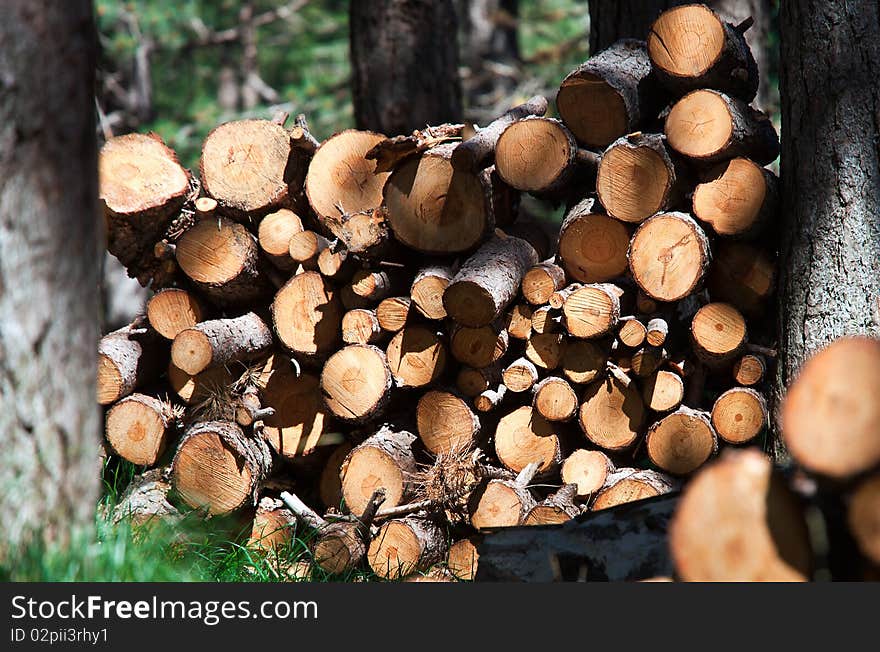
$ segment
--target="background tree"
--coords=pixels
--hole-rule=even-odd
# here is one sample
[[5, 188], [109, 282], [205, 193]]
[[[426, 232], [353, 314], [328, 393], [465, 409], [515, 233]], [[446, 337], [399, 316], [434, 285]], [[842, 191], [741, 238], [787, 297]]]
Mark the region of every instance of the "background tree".
[[94, 103], [95, 38], [90, 0], [8, 0], [0, 5], [0, 84], [0, 218], [0, 433], [4, 458], [0, 471], [0, 541], [0, 556], [39, 530], [46, 539], [58, 539], [93, 521], [98, 486], [99, 412], [95, 402], [99, 250]]

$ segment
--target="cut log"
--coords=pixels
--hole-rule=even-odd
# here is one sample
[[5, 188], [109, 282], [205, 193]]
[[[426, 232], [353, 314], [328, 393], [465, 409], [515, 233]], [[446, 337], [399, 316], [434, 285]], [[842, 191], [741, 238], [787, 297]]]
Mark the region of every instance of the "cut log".
[[499, 321], [485, 326], [475, 328], [461, 327], [453, 327], [450, 346], [453, 357], [458, 361], [468, 366], [480, 368], [488, 366], [500, 359], [507, 352], [509, 345], [509, 339], [508, 334]]
[[642, 395], [645, 404], [649, 409], [659, 412], [667, 412], [678, 408], [684, 397], [684, 384], [682, 378], [672, 371], [658, 370], [646, 379], [643, 386]]
[[621, 221], [599, 212], [594, 199], [588, 198], [576, 204], [569, 209], [559, 231], [558, 252], [561, 263], [569, 277], [581, 283], [599, 283], [611, 280], [624, 274], [627, 268], [627, 251], [631, 235], [627, 226]]
[[638, 348], [642, 346], [646, 339], [647, 335], [647, 328], [645, 323], [636, 317], [625, 317], [620, 320], [617, 331], [618, 340], [624, 345], [630, 348]]
[[567, 341], [561, 364], [561, 369], [564, 376], [573, 383], [584, 384], [592, 382], [599, 374], [605, 370], [608, 357], [608, 352], [601, 342], [571, 339]]
[[205, 508], [210, 515], [226, 514], [248, 504], [256, 504], [258, 489], [271, 468], [271, 453], [262, 438], [247, 437], [235, 423], [221, 421], [208, 421], [195, 424], [185, 432], [178, 446], [172, 465], [172, 484], [185, 503], [193, 508]]
[[248, 546], [262, 552], [277, 552], [289, 546], [294, 537], [296, 522], [295, 514], [285, 507], [281, 500], [266, 496], [260, 499], [253, 520]]
[[755, 438], [768, 424], [768, 409], [766, 399], [759, 393], [753, 389], [739, 387], [730, 389], [721, 394], [715, 402], [711, 412], [711, 421], [716, 432], [723, 441], [733, 444], [743, 444]]
[[734, 364], [732, 368], [732, 374], [736, 383], [742, 386], [749, 387], [759, 384], [763, 379], [766, 372], [766, 365], [763, 356], [748, 353], [741, 356]]
[[747, 336], [745, 320], [740, 312], [730, 304], [717, 302], [707, 304], [698, 310], [691, 323], [690, 332], [694, 350], [701, 362], [712, 367], [721, 366], [735, 359], [745, 345]]
[[419, 436], [426, 449], [437, 455], [446, 453], [467, 451], [473, 446], [480, 432], [481, 425], [478, 417], [472, 411], [466, 399], [451, 392], [445, 391], [433, 390], [424, 394], [418, 402], [416, 410], [417, 427]]
[[535, 475], [537, 464], [530, 464], [513, 480], [491, 479], [482, 489], [478, 489], [472, 494], [470, 508], [472, 526], [478, 530], [489, 528], [504, 527], [520, 525], [528, 513], [536, 504], [535, 499], [528, 487]]
[[675, 484], [672, 479], [659, 472], [650, 470], [639, 470], [631, 468], [622, 468], [607, 476], [605, 487], [600, 490], [591, 506], [592, 511], [598, 511], [628, 503], [654, 497], [672, 492], [675, 488]]
[[589, 441], [602, 449], [612, 451], [624, 450], [633, 445], [643, 430], [645, 418], [645, 407], [639, 391], [633, 382], [621, 373], [607, 377], [590, 385], [585, 389], [578, 417], [579, 426]]
[[360, 308], [356, 308], [348, 311], [343, 315], [341, 323], [342, 341], [348, 344], [371, 344], [380, 339], [382, 333], [376, 313], [372, 310]]
[[495, 167], [500, 177], [513, 188], [539, 195], [548, 195], [558, 192], [572, 180], [578, 158], [578, 147], [573, 135], [559, 119], [531, 116], [507, 126], [497, 141], [495, 155]]
[[149, 470], [134, 477], [118, 501], [112, 512], [112, 522], [117, 524], [124, 520], [128, 520], [133, 526], [139, 527], [159, 522], [174, 522], [180, 519], [182, 515], [176, 507], [169, 502], [168, 495], [171, 490], [171, 486], [168, 476], [170, 470], [166, 467]]
[[695, 4], [671, 8], [661, 14], [652, 25], [647, 40], [647, 49], [656, 74], [660, 81], [676, 95], [698, 88], [713, 88], [721, 90], [751, 102], [756, 96], [759, 82], [757, 65], [743, 34], [752, 24], [747, 21], [736, 27], [723, 21], [717, 14], [704, 5]]
[[880, 563], [880, 475], [874, 475], [861, 482], [852, 495], [848, 510], [848, 522], [849, 528], [858, 545], [861, 552], [875, 564]]
[[603, 149], [616, 139], [635, 130], [645, 121], [651, 119], [656, 111], [658, 92], [645, 42], [634, 39], [621, 39], [606, 49], [595, 54], [563, 79], [556, 97], [557, 108], [562, 119], [580, 143], [589, 148]]
[[367, 270], [363, 269], [357, 271], [353, 276], [350, 284], [352, 291], [355, 295], [364, 299], [372, 303], [376, 303], [389, 296], [394, 291], [394, 280], [390, 274], [383, 270]]
[[693, 193], [692, 202], [694, 216], [711, 226], [716, 233], [723, 236], [751, 237], [757, 235], [765, 225], [774, 221], [779, 204], [778, 180], [772, 172], [741, 156], [719, 164], [706, 171]]
[[383, 330], [395, 333], [404, 328], [409, 316], [412, 302], [410, 297], [406, 296], [404, 297], [392, 297], [384, 299], [380, 302], [376, 309], [376, 315], [380, 326]]
[[538, 263], [538, 255], [533, 246], [521, 238], [497, 235], [480, 247], [472, 256], [468, 258], [444, 292], [443, 301], [447, 314], [458, 323], [470, 327], [479, 327], [489, 324], [499, 317], [516, 296], [523, 278], [528, 269]]
[[578, 449], [566, 458], [561, 467], [561, 475], [563, 483], [567, 485], [571, 484], [575, 485], [576, 497], [582, 499], [588, 499], [605, 486], [608, 476], [615, 471], [615, 466], [608, 456], [600, 451], [582, 449]]
[[193, 327], [182, 330], [174, 339], [171, 349], [171, 358], [175, 366], [191, 375], [195, 375], [212, 366], [225, 364], [234, 361], [251, 359], [267, 350], [272, 344], [272, 334], [268, 327], [255, 313], [251, 312], [236, 318], [211, 320], [202, 322]]
[[456, 382], [456, 387], [465, 397], [474, 398], [484, 391], [496, 387], [501, 380], [501, 367], [497, 362], [486, 367], [478, 368], [469, 367], [465, 366], [460, 369], [457, 375]]
[[767, 165], [779, 155], [779, 139], [771, 120], [767, 115], [734, 98], [717, 91], [709, 90], [698, 90], [690, 93], [678, 101], [671, 109], [666, 119], [664, 128], [669, 146], [677, 152], [701, 163], [713, 163], [736, 157], [746, 157], [761, 165]]
[[654, 347], [660, 347], [665, 343], [669, 332], [669, 326], [667, 321], [661, 317], [654, 317], [649, 320], [647, 324], [646, 337], [647, 344]]
[[392, 173], [384, 187], [384, 201], [388, 211], [388, 223], [398, 241], [415, 250], [431, 254], [453, 254], [467, 251], [477, 246], [494, 225], [491, 207], [491, 189], [479, 173], [453, 169], [450, 157], [457, 145], [450, 143], [436, 147], [418, 156], [406, 160]]
[[320, 528], [318, 539], [314, 547], [313, 555], [316, 562], [324, 571], [333, 574], [341, 574], [358, 566], [366, 556], [371, 524], [379, 507], [384, 501], [384, 491], [378, 489], [371, 497], [365, 510], [355, 522], [341, 522], [329, 523]]
[[340, 476], [341, 466], [353, 447], [351, 443], [346, 442], [337, 446], [328, 458], [321, 472], [318, 485], [321, 501], [326, 508], [341, 509], [343, 496], [342, 491], [342, 482]]
[[694, 292], [700, 284], [708, 268], [711, 255], [707, 236], [694, 219], [683, 213], [659, 213], [645, 220], [634, 233], [628, 253], [629, 267], [634, 280], [647, 295], [659, 301], [677, 301]]
[[541, 305], [547, 303], [553, 293], [565, 287], [565, 271], [550, 260], [538, 264], [527, 271], [522, 280], [521, 289], [524, 298], [533, 305]]
[[529, 526], [548, 525], [555, 525], [565, 523], [580, 514], [580, 510], [573, 501], [577, 491], [577, 484], [566, 484], [557, 492], [549, 496], [530, 510], [523, 520], [523, 525]]
[[539, 375], [535, 364], [523, 357], [516, 359], [504, 369], [502, 373], [503, 384], [511, 391], [519, 393], [531, 390], [534, 385], [538, 380]]
[[282, 208], [263, 217], [259, 224], [258, 231], [258, 240], [260, 247], [269, 259], [275, 266], [284, 271], [294, 270], [297, 262], [290, 257], [290, 240], [296, 234], [304, 231], [302, 221], [292, 210]]
[[747, 243], [723, 241], [713, 251], [714, 257], [707, 281], [707, 286], [713, 300], [727, 302], [748, 315], [762, 315], [775, 286], [775, 265], [768, 255], [753, 245]]
[[103, 206], [105, 224], [107, 231], [107, 249], [128, 269], [129, 275], [135, 278], [145, 287], [158, 272], [162, 262], [154, 256], [154, 246], [162, 237], [169, 223], [180, 211], [191, 192], [191, 176], [179, 163], [176, 154], [155, 134], [128, 134], [109, 139], [102, 147], [99, 156], [99, 196]]
[[617, 286], [605, 283], [585, 285], [572, 292], [565, 300], [562, 310], [564, 315], [566, 330], [573, 336], [579, 338], [595, 338], [606, 334], [617, 326], [620, 316], [620, 297], [623, 291]]
[[455, 268], [451, 266], [436, 265], [421, 268], [416, 275], [410, 289], [410, 295], [418, 311], [428, 319], [437, 320], [446, 318], [446, 311], [443, 305], [443, 295], [445, 291], [455, 274]]
[[632, 354], [630, 358], [630, 371], [638, 378], [646, 378], [654, 374], [658, 369], [668, 358], [668, 352], [664, 349], [656, 347], [645, 346]]
[[168, 382], [172, 389], [186, 405], [197, 405], [210, 397], [225, 394], [233, 381], [229, 370], [224, 366], [213, 367], [193, 376], [178, 368], [171, 362], [168, 366], [167, 372]]
[[707, 413], [682, 406], [674, 412], [664, 417], [649, 427], [646, 437], [646, 447], [649, 458], [657, 467], [674, 475], [685, 475], [691, 473], [707, 462], [710, 457], [718, 451], [717, 435]]
[[683, 175], [668, 151], [664, 137], [658, 134], [645, 134], [638, 132], [618, 139], [605, 150], [598, 167], [596, 187], [599, 200], [611, 216], [628, 223], [639, 223], [656, 213], [674, 208], [682, 197]]
[[370, 544], [367, 556], [371, 568], [375, 574], [385, 579], [398, 579], [418, 571], [423, 571], [444, 558], [447, 551], [447, 540], [443, 531], [433, 522], [424, 518], [409, 517], [399, 520], [393, 520], [383, 524], [376, 536]]
[[569, 341], [563, 333], [546, 333], [540, 334], [534, 333], [526, 340], [525, 354], [527, 359], [540, 368], [548, 370], [557, 369], [561, 364]]
[[318, 259], [321, 253], [329, 248], [330, 244], [328, 240], [321, 235], [310, 230], [305, 230], [292, 234], [288, 242], [288, 256], [295, 265], [301, 265], [307, 269], [316, 269], [318, 264]]
[[350, 279], [355, 270], [355, 261], [347, 249], [340, 249], [336, 251], [329, 247], [320, 251], [317, 258], [317, 269], [324, 277], [338, 282]]
[[579, 405], [578, 398], [571, 386], [565, 379], [557, 376], [550, 376], [537, 383], [534, 387], [533, 408], [542, 416], [549, 421], [569, 421], [576, 415]]
[[541, 475], [551, 474], [557, 470], [562, 460], [561, 432], [558, 424], [551, 423], [530, 406], [523, 406], [506, 415], [499, 421], [495, 433], [495, 451], [498, 458], [504, 466], [514, 472], [519, 473], [531, 463], [539, 464], [537, 473]]
[[275, 332], [283, 345], [295, 353], [310, 355], [322, 355], [334, 349], [340, 337], [342, 310], [337, 294], [318, 272], [308, 271], [293, 276], [278, 292], [272, 304], [271, 309]]
[[322, 369], [320, 383], [326, 406], [333, 415], [344, 421], [355, 423], [362, 423], [378, 417], [386, 407], [390, 397], [392, 385], [392, 376], [384, 352], [372, 345], [348, 345], [330, 356]]
[[258, 247], [254, 237], [241, 225], [222, 217], [202, 219], [183, 234], [177, 242], [175, 253], [177, 261], [183, 271], [211, 301], [221, 306], [235, 306], [249, 303], [263, 297], [269, 290], [268, 282], [258, 269]]
[[438, 334], [434, 330], [420, 326], [408, 326], [395, 334], [386, 348], [386, 355], [389, 367], [397, 386], [418, 388], [435, 383], [443, 373], [446, 367], [447, 357], [446, 347]]
[[880, 389], [880, 341], [861, 337], [848, 337], [836, 340], [807, 361], [792, 384], [782, 405], [781, 424], [785, 444], [796, 461], [809, 471], [836, 479], [845, 479], [869, 470], [880, 464], [880, 439], [877, 435], [877, 425], [880, 421], [880, 403], [876, 398]]
[[105, 425], [105, 433], [106, 439], [115, 454], [138, 466], [154, 466], [166, 448], [169, 437], [174, 428], [174, 421], [171, 406], [154, 397], [138, 393], [134, 393], [124, 398], [111, 407], [106, 416]]
[[167, 288], [156, 293], [148, 301], [146, 305], [146, 315], [151, 327], [162, 336], [171, 341], [183, 330], [194, 326], [202, 321], [205, 313], [201, 304], [193, 294], [182, 289], [176, 288]]
[[774, 472], [770, 460], [756, 449], [727, 450], [719, 460], [697, 475], [685, 490], [669, 527], [669, 544], [679, 578], [686, 581], [803, 581], [811, 578], [813, 554], [803, 511], [795, 495], [788, 490], [784, 480]]
[[378, 431], [352, 450], [346, 457], [340, 468], [343, 496], [347, 507], [353, 514], [362, 514], [368, 505], [373, 493], [380, 488], [385, 489], [385, 502], [381, 505], [387, 509], [401, 504], [412, 495], [415, 489], [413, 477], [417, 470], [413, 447], [417, 437], [412, 433], [383, 426]]
[[389, 250], [391, 239], [388, 222], [388, 214], [384, 205], [379, 207], [346, 213], [331, 221], [325, 220], [324, 225], [344, 246], [346, 250], [365, 259], [378, 259]]
[[452, 574], [460, 580], [467, 581], [472, 581], [476, 574], [478, 566], [479, 554], [477, 548], [479, 541], [479, 537], [472, 537], [458, 540], [454, 542], [450, 545], [447, 557], [446, 564]]
[[[542, 306], [534, 309], [530, 322], [530, 329], [533, 334], [540, 334], [559, 333], [563, 331], [562, 316], [559, 311], [555, 306]], [[579, 283], [575, 285], [558, 292], [554, 293], [553, 297], [560, 309], [564, 303], [564, 298], [580, 286]], [[528, 339], [529, 333], [527, 333], [524, 339]]]
[[502, 384], [495, 389], [491, 388], [483, 391], [478, 396], [474, 397], [473, 404], [477, 411], [481, 413], [486, 413], [499, 408], [507, 395], [507, 388]]
[[281, 457], [290, 458], [311, 453], [320, 443], [326, 431], [327, 416], [319, 391], [319, 379], [314, 375], [306, 373], [297, 374], [290, 365], [281, 361], [278, 356], [273, 356], [272, 369], [260, 393], [265, 408], [274, 408], [274, 414], [263, 419], [263, 435], [270, 445]]
[[101, 338], [98, 349], [97, 392], [97, 400], [100, 405], [109, 405], [130, 394], [137, 388], [152, 381], [160, 374], [168, 353], [163, 353], [157, 338], [148, 333], [142, 335], [132, 332], [132, 327], [125, 327]]

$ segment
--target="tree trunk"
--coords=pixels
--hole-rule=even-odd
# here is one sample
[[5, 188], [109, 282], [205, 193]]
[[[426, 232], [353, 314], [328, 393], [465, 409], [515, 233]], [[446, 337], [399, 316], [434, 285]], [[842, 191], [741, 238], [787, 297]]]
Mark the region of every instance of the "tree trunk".
[[377, 131], [390, 135], [405, 134], [417, 129], [446, 122], [460, 122], [462, 110], [457, 47], [449, 42], [449, 37], [456, 34], [457, 22], [452, 0], [384, 0], [376, 1], [354, 0], [350, 6], [350, 22], [351, 56], [353, 64], [353, 93], [356, 121], [359, 128]]
[[782, 238], [779, 266], [779, 359], [775, 397], [779, 399], [809, 354], [843, 334], [878, 334], [878, 298], [880, 294], [880, 225], [876, 219], [880, 206], [880, 155], [875, 144], [880, 136], [876, 113], [880, 92], [876, 77], [880, 59], [877, 3], [860, 0], [841, 3], [818, 0], [791, 0], [783, 4], [780, 17], [783, 29], [781, 79], [783, 147], [781, 165], [783, 187]]
[[72, 532], [93, 522], [98, 485], [99, 412], [95, 403], [95, 383], [99, 274], [97, 172], [93, 93], [96, 43], [90, 1], [78, 0], [61, 3], [46, 0], [9, 0], [0, 7], [0, 39], [4, 50], [0, 62], [0, 215], [0, 404], [0, 428], [5, 463], [0, 468], [0, 520], [3, 524], [0, 558], [38, 533], [47, 541], [64, 540]]

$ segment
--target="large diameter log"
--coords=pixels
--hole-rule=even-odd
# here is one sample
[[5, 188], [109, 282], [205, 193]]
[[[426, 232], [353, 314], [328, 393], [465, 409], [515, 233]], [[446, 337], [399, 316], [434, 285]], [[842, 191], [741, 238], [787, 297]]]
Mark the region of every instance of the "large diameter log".
[[447, 313], [453, 320], [465, 326], [474, 327], [484, 326], [497, 319], [516, 296], [523, 278], [527, 270], [538, 263], [538, 255], [532, 245], [520, 238], [496, 235], [480, 247], [462, 266], [444, 293], [443, 300]]
[[173, 418], [169, 406], [158, 399], [144, 394], [134, 393], [124, 398], [111, 407], [106, 416], [105, 423], [105, 436], [115, 454], [138, 466], [154, 466], [166, 448], [170, 434], [173, 428]]
[[379, 576], [386, 579], [399, 579], [417, 571], [423, 571], [442, 560], [447, 550], [447, 539], [444, 532], [432, 521], [425, 518], [409, 517], [399, 520], [393, 520], [383, 524], [376, 536], [370, 544], [367, 557], [371, 569]]
[[781, 423], [784, 441], [793, 458], [807, 470], [836, 479], [845, 479], [871, 469], [880, 463], [880, 439], [877, 435], [877, 425], [880, 421], [880, 403], [876, 398], [880, 389], [880, 341], [861, 337], [848, 337], [837, 340], [808, 360], [790, 387], [782, 406]]
[[605, 283], [585, 285], [577, 289], [566, 298], [562, 308], [567, 332], [576, 338], [593, 338], [603, 336], [617, 326], [620, 316], [620, 297], [623, 293], [621, 289], [614, 285]]
[[194, 508], [204, 508], [212, 515], [226, 514], [248, 504], [256, 504], [259, 487], [271, 468], [271, 455], [268, 447], [261, 437], [247, 437], [236, 424], [224, 421], [209, 421], [195, 424], [185, 432], [178, 446], [172, 465], [172, 482], [175, 489], [187, 505]]
[[260, 390], [260, 397], [264, 408], [272, 408], [275, 413], [263, 418], [263, 435], [270, 445], [281, 457], [288, 458], [309, 454], [320, 444], [326, 429], [327, 414], [320, 396], [319, 379], [314, 375], [307, 373], [296, 374], [292, 367], [275, 355], [270, 363], [268, 377]]
[[850, 530], [858, 545], [861, 552], [875, 564], [880, 563], [880, 476], [876, 474], [862, 481], [853, 493], [848, 509], [847, 519]]
[[296, 262], [290, 257], [290, 240], [296, 234], [304, 231], [301, 218], [288, 208], [282, 208], [263, 217], [260, 221], [258, 229], [258, 240], [260, 247], [272, 263], [280, 269], [286, 271], [293, 270], [296, 266]]
[[149, 299], [146, 305], [146, 315], [151, 327], [163, 337], [171, 341], [183, 330], [194, 326], [203, 320], [204, 314], [204, 309], [198, 299], [191, 293], [183, 289], [175, 288], [167, 288], [158, 292]]
[[295, 275], [277, 293], [271, 307], [274, 328], [280, 342], [291, 351], [308, 355], [319, 355], [328, 353], [336, 347], [340, 334], [342, 310], [337, 294], [318, 272], [309, 271]]
[[660, 81], [674, 93], [680, 95], [690, 90], [705, 88], [720, 89], [749, 103], [756, 97], [758, 86], [758, 67], [743, 34], [752, 23], [747, 21], [736, 27], [723, 21], [717, 14], [704, 5], [694, 4], [668, 9], [651, 26], [647, 39], [647, 49], [656, 74]]
[[420, 269], [413, 280], [410, 290], [410, 296], [417, 309], [425, 318], [435, 320], [443, 319], [447, 316], [443, 301], [443, 295], [445, 291], [455, 274], [456, 270], [453, 266], [439, 265], [430, 265]]
[[639, 132], [622, 137], [610, 145], [602, 155], [598, 168], [596, 187], [599, 200], [610, 215], [625, 222], [638, 223], [658, 212], [674, 208], [681, 198], [684, 179], [682, 172], [670, 155], [664, 137], [658, 134], [644, 134]]
[[657, 88], [645, 42], [635, 39], [622, 39], [588, 59], [563, 79], [556, 97], [557, 108], [562, 119], [580, 143], [589, 148], [602, 149], [621, 136], [636, 131], [643, 121], [651, 119], [656, 112]]
[[775, 264], [767, 254], [754, 245], [744, 242], [722, 241], [713, 249], [713, 261], [705, 283], [713, 300], [730, 303], [749, 316], [759, 316], [763, 313], [774, 290], [776, 273]]
[[576, 415], [579, 405], [577, 394], [566, 380], [557, 376], [550, 376], [540, 381], [534, 386], [533, 407], [539, 414], [549, 421], [569, 421]]
[[570, 278], [582, 283], [602, 283], [623, 275], [627, 268], [627, 253], [631, 234], [625, 223], [601, 212], [594, 199], [588, 198], [576, 204], [569, 209], [560, 228], [557, 249], [561, 264]]
[[647, 295], [659, 301], [677, 301], [694, 292], [699, 286], [709, 266], [711, 255], [708, 238], [702, 228], [689, 216], [683, 213], [673, 212], [658, 214], [645, 220], [634, 233], [628, 252], [629, 267], [634, 280]]
[[738, 387], [727, 390], [716, 399], [711, 412], [711, 421], [716, 432], [723, 441], [733, 444], [743, 444], [755, 438], [768, 424], [768, 409], [766, 400], [760, 393], [750, 388]]
[[707, 413], [682, 406], [674, 412], [664, 417], [649, 427], [646, 436], [646, 447], [649, 458], [657, 467], [674, 475], [685, 475], [691, 473], [707, 462], [710, 457], [718, 451], [718, 438]]
[[613, 451], [625, 450], [634, 444], [638, 436], [642, 433], [645, 419], [645, 407], [640, 393], [636, 385], [622, 374], [618, 376], [613, 374], [602, 380], [593, 383], [585, 389], [578, 417], [578, 424], [588, 440], [604, 450]]
[[251, 312], [237, 318], [209, 320], [183, 330], [174, 339], [171, 351], [172, 362], [180, 369], [191, 375], [196, 375], [211, 366], [222, 365], [234, 361], [252, 358], [265, 351], [272, 345], [272, 334], [268, 327], [255, 313]]
[[744, 237], [757, 235], [764, 226], [774, 221], [779, 204], [778, 179], [772, 172], [745, 158], [739, 157], [719, 164], [706, 171], [693, 192], [692, 203], [694, 217], [706, 223], [719, 235]]
[[344, 421], [355, 423], [362, 423], [377, 417], [383, 412], [390, 398], [393, 379], [385, 354], [379, 349], [370, 345], [350, 345], [338, 351], [328, 358], [321, 372], [320, 384], [325, 404], [330, 412], [336, 417]]
[[501, 418], [495, 430], [495, 451], [498, 458], [504, 466], [514, 472], [519, 473], [531, 463], [538, 463], [537, 472], [543, 476], [557, 470], [562, 460], [562, 452], [561, 433], [558, 424], [550, 422], [529, 406], [523, 406]]
[[415, 489], [413, 477], [417, 470], [413, 447], [417, 439], [416, 435], [405, 431], [384, 426], [378, 431], [348, 453], [340, 468], [340, 476], [342, 483], [342, 493], [348, 509], [355, 514], [361, 514], [366, 508], [374, 492], [380, 488], [385, 490], [385, 501], [382, 506], [387, 509], [401, 504], [410, 497]]
[[144, 287], [158, 272], [161, 262], [154, 256], [154, 244], [162, 238], [166, 228], [182, 207], [190, 193], [190, 173], [179, 164], [176, 154], [156, 135], [129, 134], [109, 139], [102, 147], [99, 156], [99, 196], [102, 202], [107, 233], [107, 248]]
[[424, 394], [418, 401], [416, 412], [418, 435], [427, 450], [437, 455], [468, 450], [473, 446], [480, 432], [481, 425], [478, 417], [471, 409], [467, 400], [451, 392], [439, 390], [433, 390]]
[[386, 348], [386, 357], [391, 372], [398, 387], [423, 387], [437, 381], [445, 370], [447, 361], [447, 349], [440, 336], [433, 330], [420, 326], [408, 326], [395, 334]]
[[658, 370], [647, 378], [643, 384], [642, 394], [645, 405], [650, 409], [659, 412], [666, 412], [676, 409], [681, 403], [684, 397], [684, 383], [681, 377], [672, 371]]
[[163, 354], [158, 339], [148, 333], [142, 335], [133, 333], [131, 327], [126, 327], [102, 337], [98, 348], [97, 399], [99, 404], [108, 405], [130, 394], [137, 388], [155, 379], [159, 374], [167, 357], [167, 348]]
[[570, 182], [575, 172], [578, 150], [574, 136], [561, 121], [550, 118], [531, 116], [509, 125], [498, 139], [495, 152], [495, 167], [501, 179], [515, 189], [542, 195], [548, 195], [559, 191]]
[[644, 500], [671, 492], [677, 487], [673, 479], [661, 473], [651, 470], [641, 470], [630, 468], [624, 468], [616, 471], [607, 477], [605, 486], [599, 491], [591, 506], [592, 511], [603, 510], [627, 503]]
[[669, 544], [678, 575], [685, 581], [803, 581], [810, 578], [813, 558], [804, 515], [796, 497], [788, 490], [783, 479], [774, 473], [770, 460], [756, 449], [736, 450], [730, 449], [717, 461], [700, 472], [686, 488], [669, 528]]
[[608, 456], [601, 451], [578, 449], [566, 458], [561, 467], [561, 475], [563, 483], [575, 485], [575, 496], [581, 499], [588, 499], [606, 485], [606, 481], [610, 474], [615, 471], [615, 466]]
[[664, 129], [669, 146], [675, 151], [700, 163], [712, 163], [735, 157], [746, 157], [761, 165], [770, 164], [779, 154], [779, 139], [774, 127], [768, 116], [739, 100], [714, 90], [696, 90], [677, 101], [667, 116]]

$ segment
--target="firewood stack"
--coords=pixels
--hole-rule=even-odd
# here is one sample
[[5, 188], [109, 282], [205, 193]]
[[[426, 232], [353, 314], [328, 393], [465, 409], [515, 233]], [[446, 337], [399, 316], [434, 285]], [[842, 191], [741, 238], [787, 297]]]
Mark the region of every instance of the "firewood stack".
[[[214, 514], [256, 512], [254, 539], [296, 519], [315, 531], [314, 561], [334, 574], [367, 563], [380, 577], [399, 578], [445, 563], [437, 578], [473, 576], [475, 535], [502, 525], [561, 523], [580, 513], [671, 491], [724, 447], [755, 440], [769, 418], [762, 388], [774, 352], [761, 344], [775, 267], [761, 229], [775, 220], [777, 178], [762, 166], [776, 158], [779, 140], [768, 118], [748, 105], [757, 92], [757, 72], [742, 32], [699, 4], [662, 13], [645, 42], [625, 39], [593, 57], [562, 80], [556, 102], [559, 118], [549, 118], [546, 98], [533, 97], [480, 130], [449, 123], [398, 137], [348, 129], [319, 144], [302, 118], [229, 122], [215, 129], [204, 142], [198, 181], [154, 134], [114, 137], [101, 151], [101, 183], [110, 249], [153, 294], [143, 318], [101, 340], [98, 401], [107, 407], [107, 439], [115, 454], [145, 467], [161, 466], [178, 502]], [[555, 233], [519, 208], [522, 192], [566, 210]]]

